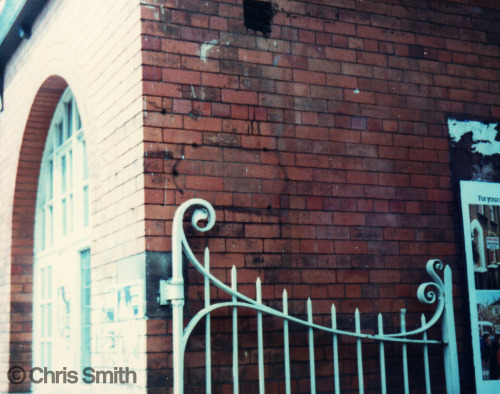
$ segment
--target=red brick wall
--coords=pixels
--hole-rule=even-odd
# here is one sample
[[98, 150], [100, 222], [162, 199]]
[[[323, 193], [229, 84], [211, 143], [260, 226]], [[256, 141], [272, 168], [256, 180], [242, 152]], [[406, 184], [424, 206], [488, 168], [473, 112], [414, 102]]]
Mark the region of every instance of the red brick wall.
[[[351, 316], [357, 306], [363, 314], [386, 312], [391, 316], [405, 306], [412, 312], [426, 310], [415, 301], [416, 287], [427, 278], [424, 267], [428, 258], [440, 258], [454, 270], [459, 350], [464, 371], [471, 368], [467, 327], [463, 269], [459, 262], [459, 242], [454, 214], [454, 192], [450, 171], [447, 123], [448, 116], [479, 120], [493, 119], [500, 115], [499, 84], [499, 6], [493, 1], [451, 1], [429, 2], [340, 0], [323, 2], [273, 0], [274, 15], [269, 38], [244, 27], [242, 1], [144, 0], [142, 8], [143, 84], [145, 99], [145, 185], [147, 230], [146, 249], [153, 251], [169, 250], [171, 221], [175, 206], [192, 197], [203, 197], [215, 205], [220, 225], [212, 236], [194, 244], [210, 246], [217, 275], [227, 282], [230, 265], [239, 267], [239, 282], [250, 295], [257, 275], [262, 278], [267, 303], [279, 297], [285, 286], [295, 299], [311, 298], [318, 314], [329, 314], [330, 300], [336, 300], [339, 313]], [[166, 329], [150, 323], [150, 359], [159, 358], [164, 349], [153, 346]], [[149, 378], [161, 377], [169, 365], [152, 363]], [[296, 303], [290, 313], [303, 313], [303, 303]], [[461, 377], [465, 385], [470, 384], [471, 373], [464, 372]], [[419, 316], [409, 314], [410, 324], [415, 324]]]
[[[52, 106], [65, 82], [73, 89], [82, 116], [88, 147], [92, 194], [92, 232], [93, 306], [97, 314], [106, 294], [116, 286], [121, 267], [130, 267], [141, 253], [170, 251], [171, 221], [177, 205], [192, 197], [204, 198], [216, 206], [218, 225], [209, 235], [192, 240], [197, 251], [209, 244], [214, 274], [228, 284], [230, 265], [237, 265], [240, 291], [254, 297], [256, 276], [262, 278], [264, 302], [277, 307], [284, 287], [289, 290], [291, 314], [304, 316], [306, 299], [311, 296], [318, 323], [329, 324], [330, 302], [335, 300], [342, 328], [353, 330], [352, 314], [357, 306], [365, 317], [362, 326], [373, 331], [377, 312], [385, 312], [387, 329], [398, 329], [398, 309], [408, 307], [408, 327], [419, 320], [416, 312], [433, 310], [416, 303], [416, 286], [428, 278], [423, 267], [428, 258], [440, 258], [454, 269], [461, 375], [465, 391], [472, 384], [466, 299], [454, 202], [454, 181], [450, 176], [447, 117], [494, 121], [500, 115], [499, 86], [499, 8], [494, 1], [450, 1], [430, 2], [332, 0], [328, 3], [276, 0], [269, 38], [245, 28], [242, 1], [142, 0], [140, 30], [138, 4], [114, 2], [94, 8], [86, 1], [51, 1], [33, 27], [33, 36], [22, 44], [8, 64], [5, 79], [5, 110], [0, 115], [0, 173], [0, 260], [6, 274], [1, 281], [0, 366], [3, 371], [13, 362], [29, 363], [33, 204], [37, 167]], [[162, 393], [171, 380], [170, 321], [158, 318], [140, 322], [134, 329], [134, 345], [123, 351], [141, 367], [147, 361], [149, 391]], [[249, 393], [255, 385], [255, 318], [242, 316], [242, 368]], [[307, 393], [308, 376], [303, 334], [298, 333], [294, 340], [294, 388]], [[223, 334], [214, 345], [217, 363], [216, 391], [227, 390], [231, 375]], [[186, 377], [195, 389], [202, 380], [201, 334], [191, 342]], [[279, 350], [270, 348], [265, 359], [270, 392], [277, 392], [281, 373]], [[355, 387], [357, 382], [351, 342], [344, 346], [343, 387]], [[188, 271], [188, 316], [200, 308], [200, 278]], [[320, 376], [330, 376], [329, 340], [320, 336], [317, 357]], [[266, 320], [266, 344], [276, 343], [280, 324]], [[99, 348], [93, 362], [112, 365], [111, 357]], [[324, 377], [318, 385], [329, 391], [332, 378]], [[5, 392], [10, 389], [3, 373], [0, 382]], [[227, 329], [214, 317], [216, 332]], [[97, 335], [106, 329], [105, 325], [92, 328]], [[365, 369], [371, 374], [375, 368], [368, 362]], [[365, 355], [377, 357], [369, 347]], [[379, 380], [369, 378], [376, 389]]]

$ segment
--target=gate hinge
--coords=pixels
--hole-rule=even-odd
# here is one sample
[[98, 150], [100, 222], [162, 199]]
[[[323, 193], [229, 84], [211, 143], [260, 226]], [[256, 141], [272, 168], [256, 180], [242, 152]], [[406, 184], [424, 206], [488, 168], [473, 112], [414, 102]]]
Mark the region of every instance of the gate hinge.
[[160, 279], [158, 303], [161, 305], [167, 305], [175, 300], [184, 300], [184, 288], [183, 283], [172, 283], [172, 279], [164, 280], [166, 279]]

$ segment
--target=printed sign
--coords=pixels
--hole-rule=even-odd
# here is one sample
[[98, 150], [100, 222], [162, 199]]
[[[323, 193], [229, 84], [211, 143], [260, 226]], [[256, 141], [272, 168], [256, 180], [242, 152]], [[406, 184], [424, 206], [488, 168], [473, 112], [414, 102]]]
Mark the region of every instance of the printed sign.
[[500, 252], [499, 248], [500, 230], [500, 184], [481, 182], [461, 181], [461, 200], [465, 246], [467, 276], [470, 300], [470, 320], [471, 326], [476, 386], [477, 393], [500, 393], [500, 262]]
[[486, 239], [487, 249], [494, 250], [498, 250], [499, 248], [499, 237], [486, 237]]

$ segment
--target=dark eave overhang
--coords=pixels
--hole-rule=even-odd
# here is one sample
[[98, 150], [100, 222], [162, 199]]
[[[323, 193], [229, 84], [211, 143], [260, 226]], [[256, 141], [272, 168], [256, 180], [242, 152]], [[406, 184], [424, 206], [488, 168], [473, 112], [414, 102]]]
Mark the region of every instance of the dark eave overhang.
[[4, 75], [6, 66], [10, 58], [11, 58], [23, 39], [29, 39], [31, 35], [31, 29], [35, 20], [48, 0], [6, 0], [4, 7], [0, 13], [0, 111], [3, 111], [4, 105], [3, 95], [4, 91]]

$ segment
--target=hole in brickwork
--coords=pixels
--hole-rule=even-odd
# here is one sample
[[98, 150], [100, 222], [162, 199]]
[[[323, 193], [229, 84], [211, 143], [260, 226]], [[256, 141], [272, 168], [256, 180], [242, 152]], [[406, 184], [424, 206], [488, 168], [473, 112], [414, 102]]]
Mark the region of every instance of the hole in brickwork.
[[495, 33], [489, 32], [486, 34], [487, 42], [487, 43], [491, 45], [495, 45], [500, 46], [500, 33]]
[[261, 32], [267, 38], [271, 32], [271, 24], [274, 13], [271, 2], [258, 1], [254, 0], [243, 0], [244, 14], [244, 18], [245, 28], [253, 30], [257, 32]]

